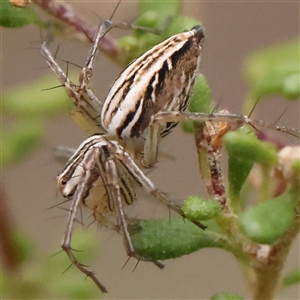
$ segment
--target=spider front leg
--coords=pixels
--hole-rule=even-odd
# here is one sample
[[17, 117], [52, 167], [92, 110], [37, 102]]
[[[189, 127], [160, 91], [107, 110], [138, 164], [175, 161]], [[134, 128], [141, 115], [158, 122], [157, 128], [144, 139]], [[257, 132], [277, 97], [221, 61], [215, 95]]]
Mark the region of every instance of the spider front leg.
[[72, 117], [88, 134], [92, 134], [104, 132], [99, 120], [99, 115], [102, 109], [103, 103], [99, 100], [88, 86], [91, 77], [96, 56], [99, 48], [99, 44], [102, 38], [113, 25], [110, 21], [100, 23], [85, 65], [81, 70], [79, 75], [78, 84], [72, 82], [56, 61], [53, 55], [49, 49], [47, 41], [44, 41], [41, 46], [41, 52], [47, 63], [54, 73], [55, 73], [61, 84], [65, 89], [67, 94], [72, 100], [75, 106], [72, 112]]
[[[106, 293], [107, 291], [106, 289], [95, 276], [94, 273], [86, 269], [86, 267], [77, 260], [72, 251], [71, 244], [72, 233], [77, 210], [82, 200], [85, 196], [87, 192], [90, 187], [87, 183], [93, 180], [94, 175], [93, 173], [95, 162], [93, 158], [93, 154], [94, 153], [90, 152], [88, 157], [86, 157], [86, 161], [83, 170], [80, 177], [80, 181], [76, 186], [75, 193], [68, 196], [72, 198], [72, 202], [71, 206], [69, 210], [69, 214], [67, 222], [67, 228], [63, 240], [61, 247], [66, 253], [70, 259], [73, 264], [82, 272], [92, 279], [96, 285], [100, 288], [101, 291]], [[66, 181], [62, 181], [63, 186], [67, 184]]]

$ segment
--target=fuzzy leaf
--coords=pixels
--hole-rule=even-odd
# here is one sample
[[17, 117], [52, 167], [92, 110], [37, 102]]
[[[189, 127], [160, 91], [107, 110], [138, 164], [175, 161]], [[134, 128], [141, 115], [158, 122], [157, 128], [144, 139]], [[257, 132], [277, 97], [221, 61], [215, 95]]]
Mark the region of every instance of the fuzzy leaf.
[[180, 257], [184, 255], [189, 254], [200, 249], [210, 247], [216, 247], [226, 249], [228, 248], [227, 239], [222, 235], [210, 230], [202, 230], [188, 220], [184, 220], [181, 218], [172, 218], [170, 219], [140, 220], [130, 226], [130, 231], [134, 247], [140, 255], [155, 260], [162, 260]]
[[209, 199], [204, 199], [197, 196], [189, 196], [184, 202], [182, 209], [185, 215], [189, 220], [194, 221], [202, 221], [209, 220], [215, 217], [220, 213], [221, 209], [220, 203], [218, 201]]
[[297, 195], [290, 192], [286, 192], [278, 197], [258, 204], [250, 208], [241, 215], [239, 221], [241, 230], [245, 236], [257, 243], [264, 244], [272, 244], [288, 230], [292, 224], [295, 214], [294, 210], [295, 208], [295, 203], [298, 199]]

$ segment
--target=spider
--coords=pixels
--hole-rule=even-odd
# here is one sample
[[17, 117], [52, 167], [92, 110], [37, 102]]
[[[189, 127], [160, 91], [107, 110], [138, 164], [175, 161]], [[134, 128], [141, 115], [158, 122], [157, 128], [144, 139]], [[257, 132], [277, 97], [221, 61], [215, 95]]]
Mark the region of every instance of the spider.
[[[189, 31], [175, 35], [141, 55], [122, 72], [111, 88], [104, 102], [100, 101], [87, 86], [91, 76], [95, 57], [98, 50], [98, 44], [103, 36], [113, 24], [107, 21], [100, 25], [85, 66], [81, 71], [79, 78], [79, 84], [72, 83], [56, 62], [45, 41], [41, 47], [41, 51], [51, 69], [55, 72], [70, 98], [75, 102], [75, 117], [82, 116], [89, 133], [98, 132], [82, 143], [70, 159], [62, 172], [58, 177], [58, 187], [63, 196], [72, 201], [67, 222], [67, 229], [63, 240], [62, 247], [76, 267], [93, 280], [102, 291], [106, 293], [106, 288], [100, 283], [93, 273], [87, 270], [73, 255], [71, 247], [71, 238], [73, 225], [79, 204], [82, 204], [92, 210], [96, 220], [107, 227], [122, 233], [127, 254], [140, 260], [151, 261], [162, 269], [162, 264], [149, 258], [139, 256], [133, 247], [128, 229], [128, 223], [123, 207], [132, 204], [136, 199], [134, 186], [135, 182], [179, 214], [184, 217], [181, 208], [156, 188], [150, 179], [144, 173], [140, 167], [152, 167], [156, 162], [158, 139], [168, 134], [176, 126], [176, 122], [168, 122], [154, 129], [152, 133], [148, 134], [149, 128], [155, 119], [155, 114], [166, 111], [181, 111], [186, 108], [199, 67], [200, 57], [204, 35], [202, 27], [198, 25], [194, 27]], [[194, 222], [198, 227], [205, 228], [201, 223]]]
[[[92, 210], [95, 219], [106, 227], [122, 233], [126, 251], [129, 256], [145, 261], [149, 261], [162, 268], [162, 264], [147, 257], [140, 256], [134, 249], [128, 228], [128, 219], [124, 211], [124, 207], [130, 205], [136, 200], [135, 185], [139, 185], [148, 192], [183, 217], [185, 216], [181, 208], [156, 188], [154, 183], [146, 176], [142, 168], [149, 168], [154, 166], [157, 160], [158, 144], [160, 139], [169, 134], [179, 121], [184, 120], [205, 121], [214, 120], [241, 124], [248, 123], [254, 126], [264, 125], [289, 133], [289, 129], [267, 124], [261, 121], [256, 121], [244, 116], [234, 114], [210, 113], [184, 113], [192, 93], [194, 83], [199, 70], [202, 45], [204, 37], [203, 29], [200, 25], [194, 26], [191, 30], [177, 34], [150, 49], [135, 60], [121, 73], [112, 86], [106, 98], [103, 102], [99, 100], [88, 86], [92, 74], [94, 61], [98, 50], [99, 43], [104, 35], [114, 25], [109, 21], [104, 21], [99, 27], [86, 63], [80, 72], [78, 84], [72, 83], [66, 74], [57, 63], [47, 46], [47, 42], [42, 42], [41, 51], [48, 64], [57, 76], [69, 97], [73, 100], [75, 107], [73, 113], [74, 119], [80, 119], [87, 131], [91, 136], [82, 143], [69, 160], [64, 169], [58, 177], [58, 187], [63, 196], [71, 201], [66, 231], [62, 243], [62, 247], [76, 267], [93, 280], [102, 292], [107, 292], [105, 286], [97, 279], [95, 275], [77, 260], [72, 251], [71, 240], [73, 226], [78, 208], [81, 204]], [[201, 223], [194, 221], [195, 225], [205, 229]]]

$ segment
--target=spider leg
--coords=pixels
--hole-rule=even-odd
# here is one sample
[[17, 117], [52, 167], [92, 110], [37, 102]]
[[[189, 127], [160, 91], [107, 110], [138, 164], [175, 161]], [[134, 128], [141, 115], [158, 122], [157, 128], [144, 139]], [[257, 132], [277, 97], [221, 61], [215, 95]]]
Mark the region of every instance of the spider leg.
[[158, 123], [162, 121], [166, 123], [166, 120], [174, 120], [179, 121], [190, 120], [198, 122], [212, 121], [233, 123], [239, 125], [248, 124], [253, 127], [261, 127], [266, 128], [277, 131], [283, 132], [296, 137], [300, 137], [300, 131], [286, 126], [282, 126], [276, 125], [260, 120], [252, 119], [247, 116], [238, 114], [233, 114], [211, 113], [192, 113], [184, 112], [174, 113], [171, 112], [167, 113], [160, 113], [155, 116], [155, 118]]
[[41, 52], [47, 63], [52, 70], [56, 75], [62, 85], [65, 89], [67, 94], [72, 100], [75, 106], [72, 113], [72, 118], [89, 134], [105, 132], [100, 123], [99, 115], [102, 109], [103, 103], [99, 100], [88, 86], [87, 86], [92, 75], [93, 66], [98, 49], [100, 40], [109, 29], [111, 23], [106, 21], [101, 23], [98, 28], [92, 47], [85, 66], [82, 69], [79, 76], [79, 83], [75, 84], [70, 80], [65, 72], [61, 68], [48, 48], [47, 41], [44, 41], [41, 46]]
[[[143, 172], [128, 153], [115, 141], [111, 141], [108, 145], [110, 147], [109, 152], [114, 154], [119, 161], [128, 169], [131, 175], [147, 192], [151, 194], [174, 211], [176, 212], [184, 218], [186, 217], [180, 206], [176, 204], [172, 201], [164, 194], [158, 190], [154, 184]], [[199, 222], [193, 222], [194, 224], [203, 229], [207, 228]]]
[[106, 288], [104, 287], [96, 277], [93, 272], [87, 270], [85, 266], [79, 262], [72, 252], [71, 243], [72, 233], [75, 219], [77, 210], [80, 203], [81, 203], [82, 199], [86, 193], [87, 188], [86, 183], [89, 179], [90, 176], [93, 176], [91, 170], [93, 170], [95, 164], [94, 160], [89, 160], [87, 165], [85, 165], [85, 172], [83, 172], [82, 181], [77, 185], [69, 212], [67, 224], [67, 228], [65, 233], [61, 247], [66, 253], [74, 265], [82, 272], [92, 279], [97, 286], [99, 287], [102, 292], [107, 292]]
[[300, 131], [294, 129], [286, 126], [280, 126], [268, 123], [264, 121], [252, 119], [246, 116], [237, 114], [207, 113], [192, 113], [176, 111], [170, 111], [168, 112], [161, 112], [156, 114], [152, 116], [148, 129], [148, 134], [145, 142], [144, 153], [144, 164], [152, 165], [156, 162], [158, 142], [159, 142], [159, 131], [161, 127], [167, 123], [174, 123], [182, 121], [190, 120], [200, 122], [212, 121], [233, 123], [239, 125], [248, 124], [254, 128], [259, 127], [267, 128], [273, 130], [283, 132], [296, 137], [300, 138]]
[[151, 167], [156, 163], [158, 150], [159, 136], [160, 128], [167, 123], [177, 123], [180, 121], [188, 120], [192, 120], [202, 122], [213, 120], [222, 121], [234, 121], [242, 122], [245, 118], [245, 116], [231, 115], [218, 114], [200, 113], [187, 113], [179, 111], [169, 111], [167, 112], [160, 112], [152, 116], [148, 128], [148, 130], [144, 146], [143, 162], [142, 163], [144, 167]]
[[114, 160], [114, 156], [110, 155], [107, 159], [105, 163], [106, 173], [106, 177], [108, 181], [108, 187], [112, 196], [114, 203], [115, 211], [117, 215], [118, 222], [122, 233], [125, 247], [128, 256], [133, 257], [139, 260], [152, 262], [161, 269], [165, 266], [159, 262], [154, 260], [150, 258], [146, 258], [139, 255], [136, 251], [133, 245], [130, 234], [128, 228], [128, 224], [126, 216], [123, 207], [121, 196], [121, 190], [119, 182], [118, 172], [116, 163]]

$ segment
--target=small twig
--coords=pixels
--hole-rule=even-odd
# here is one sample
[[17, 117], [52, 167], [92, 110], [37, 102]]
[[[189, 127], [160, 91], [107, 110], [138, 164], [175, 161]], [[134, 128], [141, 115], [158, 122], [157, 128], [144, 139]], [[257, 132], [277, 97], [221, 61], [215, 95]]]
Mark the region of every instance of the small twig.
[[[64, 24], [68, 27], [72, 28], [75, 32], [85, 37], [85, 39], [90, 40], [95, 36], [97, 32], [98, 26], [92, 25], [88, 23], [85, 19], [77, 14], [76, 13], [71, 6], [63, 2], [59, 2], [51, 0], [32, 0], [32, 3], [36, 5], [50, 15]], [[104, 36], [101, 40], [100, 48], [105, 54], [112, 58], [116, 57], [118, 53], [116, 41], [112, 38], [108, 36]]]

